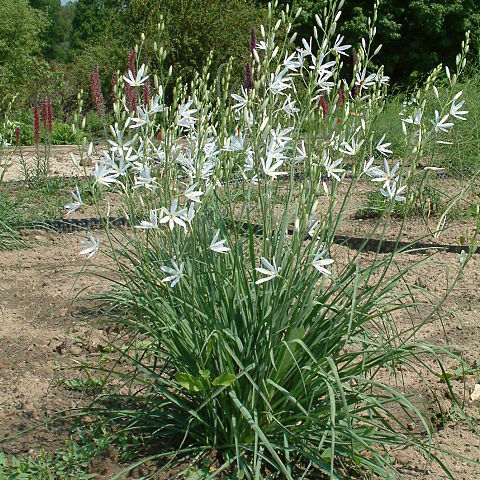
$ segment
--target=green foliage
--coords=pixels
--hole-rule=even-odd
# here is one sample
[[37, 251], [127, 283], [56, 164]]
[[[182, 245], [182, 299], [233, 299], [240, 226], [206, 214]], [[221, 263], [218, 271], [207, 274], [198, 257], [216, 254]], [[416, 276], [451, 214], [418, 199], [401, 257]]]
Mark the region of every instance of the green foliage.
[[77, 143], [78, 139], [73, 133], [71, 125], [66, 124], [62, 123], [54, 122], [52, 126], [51, 141], [53, 145], [64, 145], [69, 144], [69, 145]]
[[[0, 200], [0, 221], [9, 226], [16, 229], [27, 226], [33, 226], [40, 223], [44, 220], [63, 217], [65, 210], [64, 205], [70, 201], [70, 192], [74, 189], [76, 184], [75, 179], [70, 179], [58, 177], [50, 177], [24, 185], [12, 184], [7, 182], [2, 185]], [[78, 185], [83, 197], [88, 198], [87, 194], [82, 193], [86, 190], [86, 184], [82, 182]]]
[[39, 62], [36, 56], [40, 53], [41, 45], [40, 38], [47, 24], [46, 18], [43, 13], [32, 8], [26, 0], [1, 0], [0, 5], [0, 109], [16, 96], [24, 96], [32, 82], [32, 78], [36, 78], [36, 74]]
[[124, 2], [117, 0], [78, 0], [75, 5], [72, 22], [72, 49], [81, 49], [90, 44], [95, 43], [102, 39], [114, 14]]
[[48, 26], [43, 32], [41, 39], [43, 44], [42, 49], [42, 54], [45, 59], [50, 60], [56, 59], [59, 60], [66, 60], [65, 38], [68, 34], [69, 27], [68, 25], [69, 19], [68, 12], [68, 8], [62, 9], [61, 0], [29, 0], [30, 5], [34, 8], [44, 13], [48, 22]]
[[88, 467], [91, 460], [98, 454], [108, 448], [110, 441], [109, 437], [103, 435], [98, 431], [94, 432], [92, 439], [80, 431], [77, 431], [77, 440], [71, 438], [65, 442], [64, 446], [52, 453], [42, 450], [31, 456], [24, 455], [8, 459], [6, 455], [0, 451], [0, 479], [5, 480], [66, 480], [70, 479], [81, 480], [90, 480], [96, 478], [95, 474], [88, 473]]
[[[235, 63], [243, 68], [248, 46], [250, 29], [266, 21], [265, 11], [257, 8], [252, 0], [234, 0], [227, 2], [219, 0], [138, 0], [129, 2], [127, 9], [119, 15], [118, 21], [127, 26], [127, 37], [133, 43], [138, 40], [139, 32], [144, 32], [147, 38], [152, 41], [156, 39], [157, 25], [162, 14], [165, 22], [165, 37], [161, 39], [161, 43], [167, 50], [167, 61], [174, 66], [176, 75], [180, 74], [190, 78], [201, 69], [209, 52], [213, 51], [212, 66], [215, 70], [230, 57], [234, 58]], [[150, 50], [143, 53], [144, 58], [154, 59], [150, 45]]]
[[[231, 56], [235, 59], [240, 80], [248, 45], [250, 28], [258, 25], [265, 20], [265, 10], [257, 9], [251, 0], [235, 0], [228, 2], [221, 0], [139, 0], [123, 2], [125, 8], [120, 8], [118, 1], [86, 0], [79, 0], [76, 7], [73, 23], [73, 46], [76, 50], [75, 57], [76, 68], [79, 76], [86, 80], [82, 87], [88, 91], [87, 74], [94, 69], [95, 64], [99, 65], [105, 100], [111, 99], [111, 75], [118, 69], [122, 72], [126, 71], [129, 52], [140, 39], [140, 34], [144, 32], [148, 40], [139, 56], [139, 63], [148, 60], [154, 70], [157, 66], [153, 42], [155, 41], [167, 50], [167, 60], [174, 66], [174, 76], [184, 75], [191, 79], [194, 73], [201, 69], [209, 52], [213, 51], [213, 67], [217, 68]], [[163, 15], [165, 23], [164, 38], [158, 39], [157, 24]]]
[[[377, 44], [382, 44], [383, 48], [377, 60], [379, 64], [385, 65], [385, 70], [391, 75], [394, 82], [414, 81], [426, 74], [440, 62], [450, 65], [454, 64], [455, 56], [466, 30], [471, 30], [474, 38], [480, 39], [480, 13], [477, 0], [381, 0], [377, 28]], [[355, 46], [359, 44], [362, 36], [366, 38], [368, 31], [367, 18], [372, 15], [374, 2], [370, 0], [345, 1], [342, 18], [345, 23], [344, 33], [347, 42]], [[302, 6], [303, 12], [300, 18], [301, 30], [305, 33], [309, 31], [315, 23], [314, 14], [321, 13], [328, 0], [294, 0], [294, 8]], [[280, 0], [281, 6], [290, 3], [286, 0]], [[479, 52], [477, 40], [476, 52]], [[266, 0], [258, 3], [266, 4]]]

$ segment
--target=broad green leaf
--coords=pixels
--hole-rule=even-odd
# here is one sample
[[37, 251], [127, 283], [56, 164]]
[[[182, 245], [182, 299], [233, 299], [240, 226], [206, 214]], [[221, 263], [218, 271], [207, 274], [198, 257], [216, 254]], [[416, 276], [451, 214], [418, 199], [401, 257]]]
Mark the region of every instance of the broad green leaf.
[[201, 382], [197, 379], [196, 379], [191, 375], [187, 373], [176, 373], [175, 376], [176, 381], [184, 388], [191, 392], [198, 392], [203, 390], [203, 386]]
[[236, 379], [236, 375], [229, 373], [225, 373], [215, 378], [212, 382], [214, 386], [223, 386], [227, 387], [233, 384]]

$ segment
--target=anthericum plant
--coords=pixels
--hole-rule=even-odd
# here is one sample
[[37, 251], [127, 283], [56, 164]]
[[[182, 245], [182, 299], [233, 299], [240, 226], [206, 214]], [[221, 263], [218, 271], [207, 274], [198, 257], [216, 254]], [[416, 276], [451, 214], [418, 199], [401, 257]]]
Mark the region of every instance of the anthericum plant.
[[[385, 103], [389, 78], [371, 62], [382, 46], [375, 44], [378, 1], [368, 27], [368, 35], [354, 53], [338, 30], [343, 0], [331, 0], [309, 38], [298, 41], [292, 27], [298, 15], [287, 7], [276, 21], [274, 4], [269, 6], [268, 21], [255, 34], [245, 78], [233, 80], [231, 59], [217, 72], [211, 72], [209, 60], [189, 85], [173, 79], [169, 66], [152, 73], [141, 61], [143, 40], [135, 49], [135, 65], [116, 84], [115, 122], [102, 160], [95, 164], [91, 195], [95, 200], [104, 189], [118, 194], [131, 228], [119, 231], [108, 227], [109, 210], [98, 209], [108, 223], [103, 240], [89, 232], [82, 253], [89, 258], [101, 252], [114, 260], [116, 280], [106, 299], [127, 330], [128, 343], [117, 348], [122, 361], [109, 372], [120, 380], [118, 389], [104, 391], [92, 409], [120, 430], [141, 436], [156, 452], [149, 459], [214, 456], [212, 478], [221, 471], [229, 478], [349, 478], [365, 475], [387, 478], [399, 477], [392, 454], [396, 446], [412, 445], [425, 453], [426, 461], [436, 459], [430, 443], [430, 423], [408, 396], [381, 380], [400, 366], [415, 368], [426, 354], [440, 360], [450, 350], [415, 341], [411, 330], [405, 338], [393, 318], [416, 307], [415, 286], [408, 285], [405, 277], [415, 262], [404, 268], [397, 262], [407, 254], [394, 241], [388, 254], [381, 248], [392, 216], [384, 214], [372, 230], [361, 234], [379, 239], [377, 252], [364, 256], [367, 240], [347, 257], [347, 247], [333, 244], [346, 210], [361, 182], [374, 183], [390, 205], [411, 203], [413, 179], [425, 144], [446, 141], [455, 123], [464, 121], [466, 112], [457, 84], [469, 48], [468, 33], [453, 71], [440, 66], [433, 71], [399, 120], [403, 126], [402, 157], [392, 150], [390, 139], [372, 127]], [[435, 113], [427, 118], [427, 103], [440, 80], [448, 85], [451, 100], [428, 106]], [[468, 252], [450, 271], [449, 294], [469, 258]], [[439, 310], [446, 297], [432, 299], [424, 322]], [[160, 23], [157, 66], [166, 60]], [[83, 206], [78, 189], [67, 208], [71, 211]], [[127, 103], [126, 90], [138, 98], [135, 110]], [[151, 99], [143, 101], [146, 82], [152, 80]], [[419, 426], [415, 434], [406, 426], [414, 416]], [[396, 239], [400, 239], [406, 219], [399, 222]]]

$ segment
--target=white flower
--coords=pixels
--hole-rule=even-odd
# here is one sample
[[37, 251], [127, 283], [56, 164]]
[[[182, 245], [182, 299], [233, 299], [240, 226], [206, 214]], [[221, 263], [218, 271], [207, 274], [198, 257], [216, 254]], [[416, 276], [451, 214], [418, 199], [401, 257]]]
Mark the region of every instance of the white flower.
[[192, 116], [198, 110], [194, 109], [189, 109], [193, 102], [194, 101], [190, 100], [186, 103], [182, 103], [179, 107], [178, 112], [178, 125], [185, 128], [190, 129], [196, 123], [196, 118]]
[[163, 206], [161, 210], [164, 215], [158, 222], [162, 224], [168, 223], [170, 230], [173, 230], [175, 223], [180, 226], [186, 229], [186, 224], [183, 217], [187, 212], [186, 208], [177, 210], [178, 204], [178, 199], [175, 198], [172, 202], [170, 210], [164, 207]]
[[267, 276], [260, 279], [254, 283], [258, 285], [265, 282], [269, 281], [273, 279], [279, 275], [282, 267], [277, 267], [276, 264], [275, 259], [273, 259], [273, 265], [267, 260], [263, 257], [261, 257], [261, 262], [264, 268], [258, 266], [255, 270], [260, 273]]
[[76, 193], [71, 191], [71, 195], [73, 199], [73, 201], [65, 205], [65, 208], [69, 210], [66, 214], [70, 214], [79, 209], [83, 204], [79, 190], [78, 186], [76, 186]]
[[347, 155], [353, 156], [359, 153], [360, 149], [364, 142], [364, 140], [359, 141], [361, 142], [356, 142], [355, 137], [352, 137], [351, 142], [350, 144], [344, 141], [341, 145], [344, 149], [340, 148], [339, 151]]
[[464, 110], [460, 110], [463, 106], [465, 102], [464, 100], [457, 104], [455, 103], [457, 99], [461, 96], [462, 92], [463, 91], [459, 91], [455, 96], [452, 102], [450, 110], [450, 115], [460, 120], [464, 120], [465, 122], [466, 118], [462, 115], [466, 115], [470, 112]]
[[333, 259], [324, 258], [325, 254], [326, 254], [326, 250], [322, 250], [324, 251], [319, 251], [316, 253], [312, 262], [312, 266], [316, 269], [322, 274], [327, 275], [331, 275], [331, 271], [325, 268], [325, 267], [334, 263]]
[[[330, 71], [321, 70], [323, 71], [318, 72], [317, 79], [316, 77], [316, 82], [320, 92], [330, 92], [333, 87], [336, 86], [334, 82], [328, 79], [332, 77], [333, 73]], [[320, 98], [320, 96], [318, 96], [313, 99], [316, 100]]]
[[390, 78], [389, 76], [381, 75], [378, 73], [377, 72], [376, 78], [380, 83], [385, 85], [389, 83], [390, 82]]
[[95, 165], [94, 171], [93, 173], [97, 183], [101, 184], [108, 187], [112, 184], [117, 182], [118, 173], [116, 173], [103, 162], [97, 162]]
[[174, 260], [171, 260], [171, 265], [172, 263], [173, 268], [165, 266], [161, 266], [161, 270], [170, 275], [162, 279], [163, 283], [171, 282], [170, 286], [173, 287], [177, 284], [184, 275], [183, 270], [184, 272], [184, 262], [182, 262], [179, 267]]
[[[125, 155], [125, 153], [123, 148], [116, 151], [111, 150], [111, 152], [103, 151], [106, 166], [119, 176], [125, 176], [127, 171], [131, 166], [133, 161], [134, 161], [139, 157], [136, 155], [132, 155], [132, 147], [129, 147]], [[118, 163], [117, 165], [116, 158], [118, 158]]]
[[240, 131], [239, 134], [230, 136], [228, 145], [224, 148], [225, 151], [238, 152], [243, 151], [245, 148], [245, 139], [241, 133]]
[[205, 193], [200, 190], [195, 190], [196, 187], [197, 189], [198, 183], [193, 183], [185, 192], [185, 197], [187, 197], [190, 201], [198, 203], [202, 203], [200, 199], [200, 197]]
[[90, 258], [97, 253], [98, 249], [99, 249], [100, 241], [99, 237], [95, 238], [92, 236], [91, 232], [87, 232], [87, 240], [82, 240], [82, 244], [88, 247], [78, 253], [81, 255], [87, 255], [87, 259], [91, 259]]
[[380, 191], [382, 195], [392, 200], [401, 201], [405, 201], [405, 197], [401, 195], [400, 194], [406, 189], [406, 185], [402, 186], [403, 187], [398, 188], [396, 179], [392, 184], [388, 183], [386, 184], [386, 188], [381, 189]]
[[193, 221], [195, 214], [195, 204], [196, 203], [192, 202], [189, 207], [188, 211], [183, 217], [183, 218], [189, 225]]
[[140, 169], [139, 174], [135, 178], [135, 184], [133, 188], [138, 188], [143, 187], [149, 190], [155, 190], [158, 186], [155, 184], [156, 178], [151, 176], [151, 170], [149, 165], [145, 164]]
[[364, 161], [364, 167], [363, 171], [367, 176], [372, 177], [377, 177], [383, 175], [383, 174], [382, 170], [378, 167], [373, 165], [375, 158], [372, 156], [368, 161]]
[[253, 152], [249, 149], [246, 153], [245, 155], [243, 171], [245, 173], [254, 169], [254, 161], [252, 153]]
[[418, 127], [421, 123], [423, 115], [423, 109], [419, 108], [415, 117], [414, 119], [411, 115], [409, 117], [401, 119], [402, 123], [402, 128], [404, 135], [405, 133], [406, 136], [407, 132], [406, 124], [417, 125]]
[[366, 73], [366, 69], [363, 69], [361, 73], [357, 73], [356, 75], [356, 79], [355, 84], [356, 85], [360, 87], [360, 89], [368, 88], [370, 86], [374, 85], [377, 79], [377, 74], [371, 74], [367, 76]]
[[393, 153], [392, 151], [387, 148], [391, 146], [391, 143], [382, 143], [385, 139], [386, 134], [384, 134], [376, 146], [376, 150], [386, 156]]
[[279, 160], [274, 163], [273, 164], [274, 158], [271, 154], [268, 154], [266, 162], [264, 158], [261, 159], [263, 170], [266, 175], [272, 177], [274, 180], [278, 176], [283, 175], [287, 175], [287, 172], [280, 172], [276, 170], [281, 167], [284, 162], [283, 160]]
[[149, 109], [150, 113], [157, 113], [165, 111], [166, 109], [165, 105], [162, 103], [160, 103], [161, 99], [160, 95], [156, 95], [150, 102], [150, 107]]
[[287, 53], [285, 53], [285, 56], [283, 64], [287, 69], [292, 71], [293, 72], [297, 72], [299, 68], [301, 68], [303, 64], [303, 62], [300, 58], [299, 54], [297, 52], [293, 52], [289, 57]]
[[312, 52], [312, 39], [310, 36], [310, 40], [309, 44], [303, 37], [302, 39], [302, 43], [304, 48], [296, 48], [299, 53], [303, 64], [303, 59], [308, 56], [313, 56], [311, 57], [315, 58]]
[[283, 150], [283, 147], [293, 139], [287, 135], [293, 130], [293, 127], [288, 127], [282, 130], [280, 124], [278, 124], [276, 130], [271, 129], [270, 134], [273, 142], [269, 143], [269, 148], [274, 147], [276, 143], [280, 146], [280, 150]]
[[341, 168], [336, 168], [342, 161], [344, 159], [340, 158], [334, 162], [333, 163], [331, 158], [326, 153], [324, 156], [324, 166], [326, 170], [327, 175], [329, 178], [332, 177], [336, 179], [336, 180], [340, 182], [341, 178], [337, 175], [345, 172], [345, 170]]
[[332, 48], [333, 51], [340, 55], [344, 55], [348, 56], [348, 54], [344, 52], [352, 47], [350, 46], [352, 45], [342, 45], [342, 44], [344, 40], [344, 36], [338, 35], [337, 35], [336, 39]]
[[272, 73], [270, 78], [270, 82], [269, 89], [274, 95], [282, 94], [284, 90], [291, 88], [290, 81], [291, 83], [292, 78], [287, 76], [288, 70], [286, 68], [281, 71], [277, 73]]
[[394, 166], [390, 169], [389, 165], [386, 159], [384, 159], [384, 167], [385, 171], [381, 171], [380, 168], [378, 174], [371, 180], [374, 182], [383, 182], [383, 188], [386, 188], [388, 184], [392, 181], [396, 182], [395, 175], [400, 167], [400, 163], [397, 162]]
[[296, 147], [297, 156], [293, 159], [297, 162], [301, 162], [305, 160], [307, 158], [307, 154], [305, 146], [304, 140], [302, 140], [300, 145]]
[[438, 111], [436, 109], [434, 113], [435, 115], [435, 119], [431, 121], [435, 128], [435, 132], [442, 131], [447, 133], [449, 129], [455, 125], [451, 122], [447, 122], [449, 116], [448, 114], [444, 116], [444, 117], [440, 119], [440, 115]]
[[256, 49], [259, 50], [265, 50], [265, 51], [269, 48], [273, 48], [273, 46], [275, 42], [275, 34], [273, 34], [269, 39], [268, 37], [267, 42], [263, 41], [263, 40], [258, 43], [257, 42]]
[[150, 113], [145, 107], [145, 109], [140, 106], [137, 106], [137, 117], [132, 117], [131, 119], [134, 123], [135, 124], [129, 126], [129, 128], [133, 129], [134, 128], [139, 128], [150, 123]]
[[209, 247], [210, 249], [211, 250], [217, 253], [226, 253], [231, 250], [230, 249], [224, 245], [227, 241], [225, 239], [218, 241], [219, 233], [220, 235], [220, 230], [217, 230], [216, 234], [215, 234]]
[[158, 228], [158, 215], [157, 210], [150, 210], [149, 221], [141, 221], [141, 225], [135, 226], [135, 228], [142, 229], [153, 229]]
[[313, 216], [309, 221], [309, 226], [308, 235], [312, 238], [314, 237], [317, 229], [321, 223], [320, 220], [315, 219], [315, 216]]
[[142, 86], [149, 77], [148, 75], [144, 77], [144, 73], [146, 73], [146, 67], [143, 63], [142, 65], [139, 69], [136, 78], [131, 70], [129, 70], [128, 75], [128, 77], [125, 76], [123, 77], [126, 83], [133, 87], [137, 87]]
[[281, 110], [289, 116], [292, 116], [300, 111], [300, 109], [295, 107], [296, 101], [291, 99], [291, 95], [289, 94], [290, 95], [286, 96], [285, 100], [281, 108]]
[[232, 98], [238, 102], [236, 104], [231, 107], [235, 111], [240, 111], [244, 109], [248, 103], [248, 93], [242, 85], [241, 88], [242, 95], [232, 94], [231, 95]]

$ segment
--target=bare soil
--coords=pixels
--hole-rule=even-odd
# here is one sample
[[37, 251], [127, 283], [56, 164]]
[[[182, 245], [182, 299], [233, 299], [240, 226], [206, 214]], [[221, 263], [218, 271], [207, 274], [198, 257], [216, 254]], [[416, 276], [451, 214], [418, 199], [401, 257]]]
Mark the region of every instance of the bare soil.
[[[71, 157], [71, 153], [75, 154], [76, 158], [80, 160], [78, 153], [78, 147], [70, 145], [59, 145], [51, 147], [49, 161], [49, 175], [66, 176], [84, 175], [83, 167], [80, 169], [73, 164]], [[4, 181], [17, 180], [21, 180], [24, 178], [20, 160], [20, 152], [12, 150], [9, 155], [8, 151], [3, 158], [3, 164], [0, 164], [0, 170], [5, 164], [9, 163], [10, 165], [5, 174]], [[34, 163], [34, 159], [37, 153], [36, 147], [30, 146], [21, 148], [21, 153], [31, 167]], [[97, 146], [94, 150], [99, 153], [94, 154], [94, 158], [100, 158], [102, 149], [102, 146]], [[93, 171], [93, 164], [86, 165], [86, 173], [90, 175]], [[40, 159], [44, 155], [43, 146], [40, 144], [39, 149]]]

